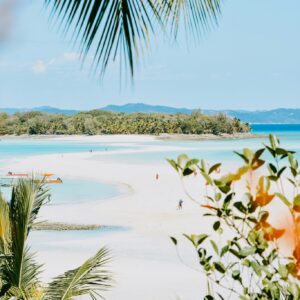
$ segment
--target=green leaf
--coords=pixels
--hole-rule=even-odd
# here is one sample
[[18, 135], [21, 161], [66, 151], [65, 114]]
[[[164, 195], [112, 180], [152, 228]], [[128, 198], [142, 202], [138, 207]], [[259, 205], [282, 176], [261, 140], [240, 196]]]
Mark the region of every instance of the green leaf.
[[178, 172], [178, 166], [176, 162], [172, 159], [167, 159], [167, 160], [172, 167]]
[[212, 240], [210, 240], [210, 242], [213, 248], [217, 255], [219, 255], [219, 252], [218, 247], [214, 241]]
[[252, 261], [251, 260], [250, 265], [256, 274], [257, 276], [261, 276], [262, 272], [262, 267], [256, 262]]
[[187, 165], [186, 164], [189, 160], [189, 159], [188, 155], [184, 154], [182, 154], [178, 156], [177, 159], [177, 164], [181, 169], [185, 169], [183, 168]]
[[199, 246], [201, 244], [207, 239], [208, 235], [204, 234], [197, 235], [193, 234], [189, 236], [190, 235], [183, 234], [184, 238], [185, 237], [192, 242], [194, 246]]
[[183, 176], [188, 176], [194, 173], [194, 170], [193, 170], [189, 168], [184, 168], [183, 173], [182, 172]]
[[225, 185], [223, 186], [218, 186], [218, 187], [220, 190], [221, 191], [225, 194], [227, 194], [231, 189], [230, 185]]
[[201, 172], [202, 175], [210, 186], [211, 184], [212, 186], [213, 182], [210, 176], [204, 172]]
[[265, 146], [268, 151], [269, 151], [274, 158], [276, 155], [276, 151], [274, 150], [270, 147], [266, 145], [267, 146]]
[[215, 262], [214, 265], [216, 270], [223, 274], [226, 272], [226, 269], [224, 265], [220, 262]]
[[276, 174], [277, 172], [277, 168], [271, 163], [269, 163], [268, 166], [273, 173]]
[[236, 202], [233, 204], [235, 208], [237, 208], [240, 212], [245, 213], [247, 212], [247, 210], [245, 206], [244, 206], [242, 202]]
[[233, 270], [232, 274], [232, 278], [235, 280], [240, 280], [240, 271], [238, 270]]
[[171, 241], [173, 242], [175, 246], [177, 246], [177, 242], [176, 238], [172, 237], [170, 237]]
[[107, 271], [106, 266], [111, 260], [109, 252], [106, 248], [102, 248], [92, 257], [86, 261], [79, 267], [73, 270], [68, 271], [54, 279], [49, 285], [46, 291], [46, 295], [45, 300], [66, 300], [73, 299], [80, 296], [87, 295], [96, 297], [96, 295], [100, 296], [99, 292], [105, 291], [111, 288], [113, 280], [111, 273]]
[[275, 150], [279, 145], [279, 141], [276, 136], [275, 136], [271, 134], [270, 133], [269, 138], [270, 144], [273, 150]]
[[288, 278], [289, 272], [288, 268], [284, 265], [279, 265], [278, 271], [280, 275], [284, 280]]
[[192, 159], [188, 161], [186, 165], [186, 167], [194, 167], [194, 171], [195, 169], [195, 168], [199, 162], [199, 160], [197, 159]]
[[280, 178], [282, 174], [285, 170], [287, 167], [286, 166], [282, 167], [279, 171], [278, 170], [277, 177]]
[[286, 205], [290, 208], [291, 207], [291, 203], [289, 201], [283, 194], [279, 193], [275, 193], [276, 196]]
[[221, 251], [220, 256], [222, 257], [228, 252], [229, 248], [229, 246], [227, 245], [223, 247]]
[[259, 159], [262, 154], [263, 154], [265, 150], [266, 149], [262, 148], [258, 150], [257, 150], [254, 155], [254, 160], [255, 160]]
[[294, 197], [293, 208], [296, 212], [300, 212], [300, 194], [299, 194]]
[[295, 196], [293, 204], [296, 206], [300, 206], [300, 194], [299, 194]]
[[240, 256], [245, 257], [250, 256], [248, 255], [252, 255], [256, 252], [256, 248], [254, 247], [246, 247], [242, 249], [239, 252]]
[[294, 298], [292, 299], [298, 299], [300, 298], [300, 294], [299, 287], [296, 283], [292, 282], [291, 282], [288, 287], [288, 289], [293, 296]]
[[209, 170], [208, 174], [210, 174], [214, 172], [215, 171], [220, 168], [221, 164], [222, 163], [218, 163], [214, 165], [213, 165]]
[[220, 221], [216, 221], [213, 225], [213, 229], [216, 231], [219, 229], [221, 224]]

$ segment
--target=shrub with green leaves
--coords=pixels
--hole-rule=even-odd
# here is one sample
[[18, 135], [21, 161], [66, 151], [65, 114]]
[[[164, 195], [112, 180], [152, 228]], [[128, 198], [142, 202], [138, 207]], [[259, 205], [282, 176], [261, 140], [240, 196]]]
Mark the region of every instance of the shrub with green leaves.
[[[189, 235], [184, 235], [191, 243], [196, 252], [199, 264], [199, 270], [206, 274], [208, 290], [205, 299], [228, 299], [230, 295], [243, 300], [258, 299], [300, 299], [300, 194], [299, 190], [300, 182], [299, 178], [300, 172], [299, 165], [294, 152], [282, 148], [278, 139], [270, 134], [270, 143], [255, 152], [249, 149], [244, 149], [242, 153], [236, 153], [243, 161], [242, 165], [233, 172], [221, 175], [221, 163], [216, 164], [210, 167], [204, 160], [191, 159], [185, 154], [180, 155], [176, 160], [168, 160], [179, 175], [184, 185], [185, 178], [195, 173], [200, 173], [206, 185], [204, 198], [196, 199], [187, 193], [188, 197], [205, 211], [202, 217], [211, 219], [212, 229], [207, 232]], [[271, 215], [277, 212], [271, 209], [273, 204], [282, 206], [280, 213], [291, 221], [288, 226], [279, 228], [271, 224]], [[170, 237], [173, 243], [178, 247], [178, 240], [174, 237]], [[290, 245], [285, 244], [290, 239]]]

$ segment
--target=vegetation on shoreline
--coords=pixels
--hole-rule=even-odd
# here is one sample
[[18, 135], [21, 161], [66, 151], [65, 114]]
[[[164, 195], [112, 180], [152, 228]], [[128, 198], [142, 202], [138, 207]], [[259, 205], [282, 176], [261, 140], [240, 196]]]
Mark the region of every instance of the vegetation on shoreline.
[[[176, 160], [167, 160], [179, 175], [184, 187], [189, 176], [194, 176], [195, 172], [200, 174], [201, 181], [205, 188], [199, 197], [191, 196], [185, 188], [186, 194], [189, 199], [206, 210], [203, 217], [208, 218], [207, 225], [212, 227], [209, 233], [204, 227], [199, 234], [184, 235], [189, 241], [197, 256], [198, 266], [197, 270], [204, 273], [207, 279], [207, 296], [203, 299], [210, 300], [217, 299], [224, 300], [226, 296], [244, 300], [263, 299], [272, 299], [276, 300], [285, 299], [295, 300], [300, 298], [300, 177], [299, 163], [295, 156], [295, 152], [282, 148], [278, 139], [270, 134], [270, 143], [255, 152], [247, 148], [241, 153], [235, 152], [244, 161], [240, 167], [226, 174], [221, 173], [222, 164], [218, 163], [211, 166], [203, 160], [191, 159], [185, 154], [180, 155]], [[178, 247], [178, 240], [174, 237], [170, 237], [173, 243]], [[272, 203], [277, 205], [276, 211]]]
[[194, 111], [191, 115], [183, 114], [153, 114], [135, 113], [131, 114], [117, 113], [98, 110], [93, 110], [88, 112], [82, 112], [71, 116], [65, 115], [50, 114], [39, 112], [33, 112], [17, 113], [13, 115], [9, 115], [5, 113], [0, 113], [0, 135], [18, 135], [27, 134], [31, 135], [44, 134], [70, 135], [75, 134], [84, 134], [88, 135], [105, 134], [151, 134], [156, 135], [165, 133], [172, 134], [212, 134], [216, 135], [223, 134], [229, 134], [249, 132], [250, 128], [249, 124], [241, 122], [239, 119], [233, 119], [223, 114], [218, 114], [214, 116], [203, 115], [200, 111]]

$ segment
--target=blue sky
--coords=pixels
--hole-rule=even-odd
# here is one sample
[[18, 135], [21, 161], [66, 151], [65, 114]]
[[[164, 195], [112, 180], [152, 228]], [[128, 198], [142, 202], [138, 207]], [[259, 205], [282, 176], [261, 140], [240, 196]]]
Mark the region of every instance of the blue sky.
[[171, 45], [159, 37], [145, 58], [138, 72], [133, 86], [129, 84], [120, 86], [118, 68], [115, 64], [109, 68], [104, 81], [100, 83], [98, 78], [89, 74], [88, 62], [83, 68], [78, 58], [77, 49], [73, 47], [69, 40], [57, 32], [57, 28], [49, 23], [47, 14], [42, 6], [43, 0], [24, 0], [15, 15], [13, 25], [8, 39], [0, 48], [0, 107], [30, 107], [48, 105], [64, 108], [87, 109], [101, 107], [108, 104], [122, 104], [130, 102], [141, 102], [182, 107], [220, 109], [266, 109], [280, 107], [300, 107], [300, 20], [299, 16], [300, 0], [226, 0], [218, 28], [202, 38], [199, 43], [186, 46], [185, 40], [182, 36], [176, 45]]

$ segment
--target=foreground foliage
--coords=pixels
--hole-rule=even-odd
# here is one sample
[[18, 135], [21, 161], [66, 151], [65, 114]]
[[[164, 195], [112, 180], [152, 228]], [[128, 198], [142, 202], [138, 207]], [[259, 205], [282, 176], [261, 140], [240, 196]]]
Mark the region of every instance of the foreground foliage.
[[138, 64], [138, 58], [144, 55], [145, 51], [149, 48], [154, 37], [160, 35], [176, 38], [180, 28], [185, 28], [185, 38], [191, 34], [195, 37], [207, 32], [211, 27], [216, 25], [221, 9], [222, 0], [146, 0], [144, 1], [136, 0], [42, 0], [50, 9], [51, 15], [59, 19], [58, 23], [62, 28], [64, 33], [71, 32], [73, 40], [79, 42], [79, 48], [83, 59], [92, 56], [95, 70], [99, 67], [102, 75], [110, 61], [118, 59], [124, 67], [129, 69], [132, 77]]
[[[202, 199], [192, 198], [194, 202], [198, 203], [207, 211], [203, 216], [209, 218], [206, 224], [211, 224], [212, 230], [198, 234], [184, 235], [191, 243], [196, 252], [199, 264], [199, 268], [207, 277], [208, 294], [205, 299], [229, 299], [231, 294], [235, 300], [238, 296], [241, 300], [254, 299], [300, 299], [300, 203], [299, 182], [300, 168], [294, 152], [281, 148], [278, 140], [275, 136], [270, 136], [270, 144], [254, 152], [249, 149], [244, 149], [242, 153], [236, 153], [243, 159], [243, 165], [235, 171], [223, 176], [219, 175], [221, 164], [216, 164], [210, 167], [204, 160], [191, 159], [184, 155], [179, 156], [177, 161], [168, 160], [179, 174], [184, 184], [187, 177], [196, 171], [201, 174], [205, 187], [205, 192]], [[276, 213], [280, 223], [275, 226], [272, 222]], [[178, 246], [177, 238], [172, 237], [173, 243]], [[269, 155], [263, 159], [264, 154]]]
[[216, 134], [226, 133], [228, 134], [246, 132], [250, 130], [248, 124], [240, 122], [238, 119], [232, 119], [223, 114], [212, 116], [205, 115], [200, 112], [194, 112], [192, 115], [180, 114], [171, 115], [167, 114], [150, 114], [136, 113], [130, 114], [116, 113], [98, 110], [94, 110], [88, 112], [80, 113], [71, 116], [63, 115], [49, 114], [38, 112], [17, 113], [11, 116], [4, 113], [0, 113], [0, 134], [14, 134], [18, 135], [23, 134], [86, 134], [90, 135], [99, 134], [159, 134], [163, 133], [180, 134], [201, 134], [205, 133]]
[[39, 276], [42, 270], [41, 265], [36, 261], [35, 256], [28, 245], [27, 240], [33, 225], [36, 220], [40, 209], [48, 197], [48, 190], [44, 187], [42, 183], [33, 179], [29, 180], [22, 179], [13, 189], [10, 202], [7, 202], [0, 194], [0, 299], [4, 299], [36, 300], [40, 299], [63, 300], [70, 300], [81, 295], [89, 295], [91, 299], [96, 299], [101, 296], [101, 292], [109, 288], [112, 282], [112, 276], [105, 268], [110, 259], [107, 248], [100, 249], [96, 254], [85, 262], [78, 268], [71, 270], [56, 278], [49, 284], [44, 284], [39, 280]]

